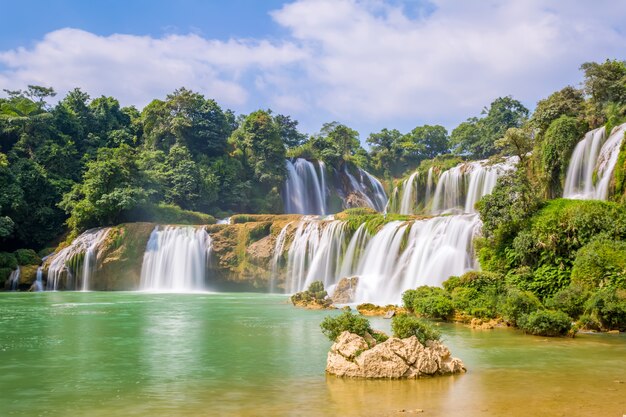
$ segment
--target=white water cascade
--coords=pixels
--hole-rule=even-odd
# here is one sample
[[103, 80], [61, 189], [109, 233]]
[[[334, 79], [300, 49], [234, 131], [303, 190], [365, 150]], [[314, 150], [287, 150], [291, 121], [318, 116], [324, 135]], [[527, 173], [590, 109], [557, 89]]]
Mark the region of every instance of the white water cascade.
[[[626, 130], [626, 123], [614, 128], [607, 139], [604, 126], [590, 131], [585, 136], [576, 146], [571, 157], [565, 183], [563, 197], [574, 199], [591, 199], [608, 200], [609, 186]], [[597, 175], [597, 183], [593, 182], [594, 170]]]
[[[327, 179], [327, 169], [323, 161], [312, 162], [302, 158], [297, 158], [292, 161], [286, 160], [287, 178], [282, 194], [286, 214], [326, 215], [330, 213], [329, 202], [329, 196], [336, 196], [343, 200], [343, 209], [355, 203], [361, 206], [369, 207], [378, 211], [383, 211], [387, 202], [387, 197], [381, 182], [376, 178], [366, 171], [357, 167], [352, 174], [346, 164], [338, 171], [333, 169], [331, 177]], [[357, 196], [356, 200], [350, 198]]]
[[15, 270], [12, 271], [8, 279], [9, 287], [10, 291], [17, 291], [18, 289], [21, 273], [19, 265]]
[[[95, 266], [98, 254], [97, 250], [100, 244], [106, 237], [110, 229], [108, 228], [89, 229], [79, 236], [68, 246], [51, 256], [52, 259], [48, 267], [46, 289], [55, 291], [59, 289], [59, 284], [64, 275], [67, 279], [66, 287], [88, 291], [90, 283], [95, 272]], [[80, 254], [84, 255], [82, 262], [76, 262], [70, 266], [77, 258]], [[80, 282], [74, 282], [75, 274], [80, 278]]]
[[304, 290], [314, 281], [322, 281], [330, 291], [343, 277], [359, 276], [355, 302], [400, 303], [402, 291], [422, 285], [439, 285], [448, 278], [477, 268], [471, 239], [479, 232], [481, 222], [476, 214], [467, 215], [445, 216], [407, 222], [389, 222], [373, 235], [368, 234], [364, 223], [349, 237], [346, 222], [334, 220], [303, 220], [298, 225], [285, 225], [285, 229], [296, 227], [291, 245], [286, 251], [283, 246], [275, 248], [275, 261], [282, 254], [286, 255], [285, 276], [285, 292], [290, 293]]
[[327, 193], [325, 175], [325, 167], [323, 162], [318, 161], [318, 170], [312, 162], [298, 157], [295, 161], [286, 160], [287, 174], [287, 178], [283, 195], [283, 200], [286, 214], [312, 214], [325, 215], [327, 210], [326, 203], [326, 199]]
[[201, 291], [206, 289], [205, 285], [208, 261], [211, 249], [211, 238], [203, 227], [196, 228], [189, 226], [157, 226], [151, 233], [144, 255], [141, 273], [140, 290], [159, 292], [180, 292]]
[[485, 160], [462, 163], [441, 173], [436, 183], [433, 179], [433, 168], [431, 167], [428, 172], [425, 186], [419, 183], [419, 171], [414, 172], [394, 190], [395, 201], [390, 201], [387, 211], [402, 214], [415, 214], [418, 210], [424, 213], [433, 215], [451, 213], [475, 213], [475, 204], [484, 196], [491, 193], [498, 178], [506, 172], [514, 169], [518, 159], [517, 157], [509, 157], [505, 161], [493, 164]]

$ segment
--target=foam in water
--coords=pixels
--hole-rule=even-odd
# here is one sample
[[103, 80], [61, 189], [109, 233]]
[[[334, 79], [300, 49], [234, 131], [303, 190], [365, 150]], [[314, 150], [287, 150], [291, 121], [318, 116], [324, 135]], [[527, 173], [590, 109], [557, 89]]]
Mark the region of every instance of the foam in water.
[[[97, 258], [97, 249], [99, 245], [106, 237], [110, 229], [108, 228], [99, 228], [97, 229], [91, 229], [78, 236], [72, 243], [55, 254], [51, 255], [52, 259], [48, 267], [46, 289], [55, 291], [59, 289], [59, 284], [64, 275], [67, 279], [67, 287], [88, 291], [91, 280], [95, 272], [95, 265]], [[84, 254], [81, 271], [73, 271], [68, 265], [72, 259], [80, 254]], [[81, 282], [74, 282], [75, 273]]]
[[424, 213], [435, 215], [450, 213], [475, 213], [475, 203], [484, 196], [491, 193], [498, 178], [506, 172], [512, 170], [517, 162], [518, 157], [509, 157], [504, 162], [492, 164], [487, 160], [476, 161], [463, 163], [443, 172], [435, 183], [433, 177], [433, 167], [428, 170], [425, 189], [420, 190], [418, 181], [419, 175], [417, 171], [412, 174], [394, 190], [395, 201], [390, 201], [387, 211], [402, 214], [415, 214], [420, 206]]
[[204, 228], [187, 226], [157, 226], [151, 234], [144, 255], [141, 273], [140, 290], [160, 292], [188, 292], [205, 290], [207, 264], [211, 249], [211, 238]]
[[[607, 200], [609, 196], [609, 187], [614, 169], [619, 155], [619, 151], [626, 131], [626, 123], [614, 128], [607, 139], [605, 129], [602, 127], [588, 132], [575, 148], [569, 163], [564, 189], [563, 197], [574, 199], [590, 199]], [[596, 183], [593, 182], [594, 170], [598, 179]]]
[[[350, 238], [346, 232], [346, 222], [334, 220], [303, 220], [296, 227], [291, 245], [287, 252], [287, 262], [285, 270], [285, 292], [290, 293], [304, 290], [314, 281], [322, 281], [328, 289], [333, 287], [343, 277], [359, 276], [355, 302], [400, 303], [402, 291], [422, 285], [439, 285], [450, 276], [462, 274], [478, 267], [473, 254], [472, 239], [479, 231], [481, 222], [476, 214], [446, 216], [408, 222], [389, 222], [371, 237], [362, 224]], [[284, 249], [276, 247], [276, 252]]]

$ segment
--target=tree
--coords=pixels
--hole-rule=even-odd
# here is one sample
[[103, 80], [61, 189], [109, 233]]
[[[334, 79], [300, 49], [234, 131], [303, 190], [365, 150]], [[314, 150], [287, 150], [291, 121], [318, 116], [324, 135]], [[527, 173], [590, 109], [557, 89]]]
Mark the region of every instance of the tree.
[[528, 154], [533, 150], [534, 138], [529, 126], [525, 126], [524, 128], [509, 128], [501, 139], [496, 140], [495, 144], [496, 148], [500, 149], [505, 155], [513, 155], [519, 157], [519, 165], [526, 166]]
[[320, 130], [320, 136], [327, 138], [327, 140], [335, 144], [341, 156], [346, 160], [357, 152], [360, 147], [360, 144], [358, 132], [344, 125], [335, 121], [330, 123], [325, 123]]
[[155, 100], [144, 109], [142, 115], [144, 136], [146, 144], [154, 149], [167, 150], [176, 144], [185, 145], [194, 154], [202, 154], [210, 156], [219, 156], [225, 152], [228, 137], [231, 133], [231, 122], [214, 100], [206, 99], [200, 94], [181, 88], [168, 95], [165, 101]]
[[539, 135], [542, 135], [548, 128], [552, 122], [562, 116], [567, 116], [575, 118], [579, 118], [584, 114], [585, 104], [582, 90], [577, 89], [571, 86], [567, 86], [561, 90], [553, 93], [547, 98], [539, 101], [531, 118], [531, 125], [535, 128], [539, 130]]
[[482, 110], [483, 118], [471, 118], [454, 129], [451, 135], [451, 142], [456, 153], [468, 156], [475, 159], [486, 158], [493, 155], [498, 151], [495, 145], [495, 141], [503, 137], [505, 133], [509, 128], [522, 126], [528, 117], [529, 111], [518, 101], [509, 96], [497, 98], [489, 107]]
[[87, 170], [83, 177], [83, 182], [74, 186], [72, 190], [65, 195], [60, 205], [69, 215], [68, 224], [73, 230], [78, 231], [91, 227], [115, 224], [122, 221], [126, 213], [149, 201], [150, 191], [144, 188], [144, 177], [137, 164], [136, 150], [127, 145], [122, 145], [117, 148], [102, 148], [98, 151], [97, 159], [87, 163]]
[[231, 141], [243, 156], [244, 164], [250, 168], [253, 178], [266, 190], [277, 189], [281, 187], [284, 181], [286, 174], [285, 162], [286, 150], [280, 135], [280, 131], [274, 119], [268, 111], [258, 110], [247, 116], [240, 126], [233, 134]]
[[584, 92], [589, 98], [588, 104], [589, 108], [588, 116], [593, 127], [603, 124], [607, 120], [604, 113], [606, 106], [612, 103], [617, 103], [621, 105], [626, 105], [626, 61], [610, 60], [607, 59], [604, 63], [587, 62], [581, 65], [580, 69], [584, 72]]
[[370, 155], [374, 169], [386, 176], [391, 175], [397, 175], [402, 173], [397, 170], [400, 154], [400, 148], [398, 144], [401, 140], [403, 136], [398, 130], [394, 129], [390, 130], [385, 128], [379, 132], [370, 134], [366, 141], [370, 146]]
[[407, 135], [407, 139], [416, 144], [420, 150], [420, 159], [431, 159], [438, 155], [443, 154], [448, 152], [450, 147], [449, 139], [447, 130], [443, 126], [437, 125], [425, 125], [416, 127]]
[[287, 148], [293, 148], [302, 145], [306, 140], [306, 135], [300, 133], [297, 129], [298, 121], [294, 120], [289, 116], [278, 114], [274, 118], [279, 130], [279, 133], [283, 142]]

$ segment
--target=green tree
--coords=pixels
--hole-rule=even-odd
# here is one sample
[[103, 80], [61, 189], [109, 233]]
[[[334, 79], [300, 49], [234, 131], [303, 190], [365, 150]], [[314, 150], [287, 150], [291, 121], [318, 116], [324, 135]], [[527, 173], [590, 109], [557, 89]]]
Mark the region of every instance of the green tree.
[[603, 63], [587, 62], [581, 65], [580, 69], [584, 72], [584, 92], [589, 97], [588, 104], [589, 108], [588, 113], [589, 120], [592, 127], [598, 126], [606, 122], [606, 107], [613, 102], [619, 104], [623, 111], [622, 116], [626, 115], [626, 61], [612, 60], [607, 60]]
[[468, 156], [475, 159], [486, 158], [493, 155], [498, 151], [495, 145], [495, 141], [503, 137], [509, 128], [518, 128], [522, 126], [528, 117], [529, 111], [518, 101], [509, 96], [498, 98], [492, 102], [489, 108], [482, 109], [483, 118], [471, 118], [461, 124], [452, 131], [450, 138], [451, 145], [456, 153]]
[[583, 91], [575, 88], [571, 86], [567, 86], [561, 90], [551, 94], [548, 98], [539, 101], [530, 120], [532, 126], [539, 130], [540, 135], [547, 130], [551, 123], [562, 116], [568, 116], [572, 118], [579, 118], [584, 114], [585, 106]]
[[166, 101], [156, 100], [152, 101], [142, 112], [143, 128], [146, 144], [154, 149], [167, 150], [176, 144], [186, 145], [193, 155], [200, 153], [209, 156], [219, 156], [225, 152], [228, 138], [231, 132], [231, 126], [227, 117], [214, 100], [206, 99], [200, 94], [181, 88], [166, 97]]
[[289, 116], [278, 114], [274, 118], [279, 130], [280, 137], [287, 148], [294, 148], [302, 145], [306, 141], [307, 137], [303, 134], [299, 132], [297, 128], [298, 124], [298, 121], [294, 120]]
[[406, 135], [405, 142], [409, 141], [416, 144], [420, 151], [419, 159], [431, 159], [438, 155], [448, 153], [450, 146], [448, 132], [443, 126], [437, 125], [425, 125], [414, 128], [410, 133]]

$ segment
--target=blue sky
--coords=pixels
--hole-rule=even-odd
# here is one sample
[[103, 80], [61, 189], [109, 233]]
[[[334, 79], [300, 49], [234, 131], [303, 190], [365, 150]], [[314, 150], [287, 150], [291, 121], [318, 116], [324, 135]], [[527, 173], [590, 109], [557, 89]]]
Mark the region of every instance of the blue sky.
[[467, 118], [476, 115], [497, 96], [512, 95], [532, 109], [538, 100], [568, 84], [578, 85], [582, 78], [578, 68], [582, 62], [626, 57], [626, 37], [622, 28], [626, 15], [626, 2], [567, 0], [297, 0], [164, 1], [120, 0], [99, 1], [57, 0], [20, 2], [0, 0], [4, 24], [0, 25], [0, 88], [18, 89], [30, 84], [53, 86], [61, 95], [77, 85], [93, 96], [112, 95], [126, 105], [145, 106], [152, 98], [161, 98], [180, 86], [189, 87], [242, 114], [264, 107], [295, 117], [307, 133], [316, 132], [324, 122], [336, 120], [359, 130], [362, 138], [385, 127], [407, 131], [421, 124], [441, 124], [450, 129]]

